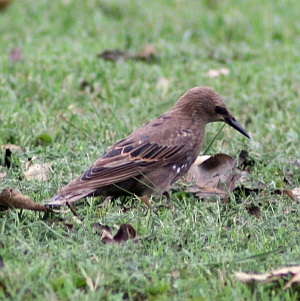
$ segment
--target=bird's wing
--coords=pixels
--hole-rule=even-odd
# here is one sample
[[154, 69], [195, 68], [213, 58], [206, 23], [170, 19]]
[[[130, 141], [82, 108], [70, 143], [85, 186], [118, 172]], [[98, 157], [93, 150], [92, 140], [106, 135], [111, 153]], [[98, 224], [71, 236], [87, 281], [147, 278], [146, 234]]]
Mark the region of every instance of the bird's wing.
[[154, 168], [163, 166], [180, 160], [182, 156], [181, 150], [187, 146], [183, 144], [174, 146], [160, 145], [157, 143], [152, 143], [145, 141], [131, 142], [125, 139], [110, 148], [106, 153], [96, 160], [92, 166], [88, 170], [61, 189], [57, 195], [51, 199], [48, 204], [57, 205], [61, 205], [67, 201], [72, 202], [84, 197], [92, 193], [98, 188], [120, 182], [130, 178], [139, 176]]
[[88, 170], [75, 180], [79, 186], [83, 185], [90, 188], [92, 190], [97, 188], [115, 183], [137, 176], [141, 175], [144, 171], [168, 164], [168, 163], [177, 161], [176, 157], [180, 155], [180, 151], [185, 145], [175, 146], [163, 146], [156, 143], [148, 143], [150, 142], [138, 145], [132, 144], [127, 144], [124, 146], [120, 146], [116, 145], [97, 160], [95, 162]]

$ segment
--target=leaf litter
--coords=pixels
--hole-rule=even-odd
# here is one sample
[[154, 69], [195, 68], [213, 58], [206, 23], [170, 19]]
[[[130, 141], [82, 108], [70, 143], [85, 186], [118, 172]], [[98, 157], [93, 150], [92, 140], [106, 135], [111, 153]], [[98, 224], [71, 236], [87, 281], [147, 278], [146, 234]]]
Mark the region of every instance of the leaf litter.
[[158, 58], [156, 52], [155, 46], [152, 44], [146, 44], [143, 48], [142, 50], [135, 54], [130, 53], [129, 51], [117, 49], [111, 50], [106, 50], [102, 52], [97, 54], [97, 57], [102, 58], [100, 59], [116, 62], [118, 61], [123, 62], [127, 60], [131, 60], [140, 61], [148, 63], [154, 63], [158, 62]]
[[[284, 290], [290, 287], [295, 284], [299, 284], [300, 282], [300, 265], [295, 266], [285, 267], [279, 269], [273, 270], [273, 271], [261, 274], [252, 274], [244, 272], [235, 272], [235, 275], [236, 279], [242, 282], [247, 284], [255, 282], [266, 283], [273, 282], [277, 282], [282, 279], [286, 282], [283, 288], [283, 290]], [[293, 276], [289, 279], [291, 280], [286, 281], [286, 276]]]
[[196, 193], [196, 196], [200, 197], [215, 196], [221, 197], [223, 199], [228, 198], [229, 194], [233, 191], [238, 175], [236, 169], [236, 160], [230, 156], [225, 154], [217, 154], [210, 157], [206, 156], [202, 157], [198, 157], [187, 173], [183, 178], [183, 183], [187, 186], [186, 191]]
[[112, 231], [109, 226], [105, 225], [102, 225], [98, 223], [93, 227], [96, 232], [101, 238], [103, 243], [105, 244], [116, 243], [118, 244], [126, 241], [130, 239], [134, 239], [137, 237], [136, 232], [136, 231], [132, 225], [128, 223], [122, 224], [120, 225], [119, 229], [115, 235], [113, 237], [112, 232]]
[[29, 196], [25, 195], [24, 195], [19, 191], [10, 188], [6, 188], [1, 192], [0, 197], [0, 211], [4, 211], [10, 209], [24, 209], [43, 212], [52, 212], [52, 210], [43, 205], [39, 203], [34, 202]]

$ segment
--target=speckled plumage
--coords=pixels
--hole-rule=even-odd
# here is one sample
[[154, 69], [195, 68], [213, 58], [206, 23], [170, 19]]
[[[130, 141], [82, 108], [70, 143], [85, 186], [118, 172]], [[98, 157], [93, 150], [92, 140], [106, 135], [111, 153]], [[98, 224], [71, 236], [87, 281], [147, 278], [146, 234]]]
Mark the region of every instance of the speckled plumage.
[[138, 129], [124, 139], [118, 142], [111, 147], [84, 173], [59, 190], [58, 194], [50, 200], [48, 204], [57, 205], [72, 202], [90, 195], [119, 196], [134, 194], [138, 196], [144, 196], [164, 194], [168, 197], [170, 185], [186, 173], [200, 152], [205, 133], [205, 125], [210, 122], [221, 121], [225, 122], [249, 138], [249, 136], [243, 128], [235, 119], [226, 107], [226, 105], [215, 91], [207, 87], [196, 87], [187, 91], [176, 103], [171, 109], [142, 127]]

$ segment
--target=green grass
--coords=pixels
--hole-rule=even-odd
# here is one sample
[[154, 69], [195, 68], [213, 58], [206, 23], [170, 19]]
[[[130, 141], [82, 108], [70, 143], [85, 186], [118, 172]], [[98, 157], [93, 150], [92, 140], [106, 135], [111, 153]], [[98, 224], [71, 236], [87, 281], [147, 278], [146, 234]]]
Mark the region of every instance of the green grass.
[[[11, 143], [23, 147], [24, 153], [13, 152], [17, 161], [24, 162], [33, 157], [39, 162], [51, 162], [53, 171], [48, 182], [26, 181], [18, 165], [6, 171], [8, 176], [0, 184], [0, 190], [9, 187], [18, 188], [38, 202], [48, 199], [64, 184], [86, 169], [109, 146], [143, 124], [167, 110], [188, 89], [196, 85], [210, 85], [222, 96], [235, 116], [251, 135], [250, 141], [229, 127], [225, 128], [210, 150], [210, 154], [222, 152], [236, 156], [240, 149], [247, 149], [255, 163], [251, 173], [252, 182], [262, 181], [266, 186], [263, 194], [232, 197], [229, 203], [224, 204], [217, 200], [199, 200], [188, 194], [174, 192], [171, 196], [174, 210], [160, 209], [158, 215], [148, 212], [144, 206], [133, 200], [130, 211], [122, 212], [123, 203], [117, 202], [103, 210], [99, 198], [89, 199], [76, 205], [77, 212], [85, 220], [70, 231], [62, 222], [73, 222], [70, 212], [60, 217], [15, 210], [0, 213], [0, 241], [3, 245], [0, 251], [5, 266], [0, 269], [0, 299], [23, 300], [289, 300], [299, 300], [299, 286], [282, 292], [283, 283], [266, 285], [256, 284], [248, 286], [235, 280], [234, 271], [264, 272], [286, 265], [300, 264], [299, 206], [286, 197], [269, 193], [272, 188], [293, 187], [283, 181], [283, 170], [293, 167], [286, 160], [299, 159], [300, 113], [299, 89], [300, 73], [300, 7], [297, 0], [260, 2], [256, 0], [222, 1], [170, 1], [31, 1], [25, 0], [21, 2], [15, 1], [0, 15], [0, 145]], [[131, 223], [142, 238], [137, 245], [130, 241], [123, 245], [103, 245], [99, 236], [94, 233], [92, 225], [97, 222], [108, 225], [116, 232], [121, 223]], [[124, 49], [136, 54], [149, 42], [155, 45], [158, 62], [151, 64], [136, 61], [112, 62], [100, 60], [95, 54], [108, 49]], [[23, 50], [23, 62], [9, 62], [9, 51], [17, 46]], [[210, 124], [207, 129], [204, 151], [221, 124]], [[261, 203], [261, 215], [258, 219], [248, 213], [246, 207], [252, 203]], [[207, 76], [209, 69], [229, 68], [229, 75], [213, 78]], [[299, 170], [293, 170], [294, 185], [299, 187]], [[60, 114], [83, 131], [84, 135], [61, 119]], [[44, 134], [52, 140], [42, 144], [39, 138]], [[167, 79], [168, 85], [164, 88], [159, 86], [160, 79]], [[89, 86], [86, 90], [79, 89], [82, 81], [88, 82]], [[0, 163], [4, 166], [4, 149], [0, 149]]]

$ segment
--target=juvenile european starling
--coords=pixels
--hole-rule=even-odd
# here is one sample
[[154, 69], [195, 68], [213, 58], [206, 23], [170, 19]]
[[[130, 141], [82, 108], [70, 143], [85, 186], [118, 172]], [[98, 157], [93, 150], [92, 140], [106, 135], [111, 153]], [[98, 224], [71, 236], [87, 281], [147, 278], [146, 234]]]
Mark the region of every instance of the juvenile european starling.
[[169, 186], [186, 173], [200, 152], [205, 133], [205, 124], [212, 122], [221, 121], [227, 123], [245, 136], [250, 138], [248, 134], [232, 115], [219, 95], [211, 88], [199, 86], [188, 90], [171, 109], [142, 127], [112, 146], [100, 157], [94, 163], [90, 168], [81, 175], [59, 190], [58, 194], [51, 199], [49, 205], [61, 205], [67, 202], [72, 202], [88, 196], [111, 196], [115, 197], [129, 195], [144, 196], [164, 194], [169, 199]]

